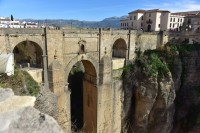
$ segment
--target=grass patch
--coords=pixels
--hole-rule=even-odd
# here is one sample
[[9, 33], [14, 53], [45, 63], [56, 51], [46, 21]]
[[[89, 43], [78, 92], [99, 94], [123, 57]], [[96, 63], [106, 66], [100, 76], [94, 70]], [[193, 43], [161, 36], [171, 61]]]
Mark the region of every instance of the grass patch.
[[40, 90], [40, 88], [38, 84], [32, 77], [33, 76], [29, 76], [31, 75], [27, 72], [26, 71], [22, 71], [24, 78], [25, 84], [30, 95], [35, 96], [37, 96], [39, 94]]
[[25, 71], [21, 71], [20, 69], [16, 68], [15, 69], [14, 75], [10, 76], [8, 76], [5, 74], [1, 75], [0, 78], [0, 86], [3, 88], [9, 88], [13, 89], [14, 93], [18, 95], [26, 95], [37, 96], [39, 94], [40, 90], [40, 88], [37, 82]]

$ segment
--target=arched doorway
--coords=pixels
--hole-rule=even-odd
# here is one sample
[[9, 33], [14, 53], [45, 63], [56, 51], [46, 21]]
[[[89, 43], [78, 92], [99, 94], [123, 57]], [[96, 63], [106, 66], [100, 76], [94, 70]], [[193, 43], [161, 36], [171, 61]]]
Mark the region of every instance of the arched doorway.
[[120, 38], [121, 39], [118, 39], [114, 42], [112, 54], [112, 57], [117, 58], [126, 58], [127, 45], [126, 44], [125, 40]]
[[91, 62], [86, 60], [82, 60], [82, 61], [77, 62], [72, 68], [68, 77], [69, 89], [71, 90], [71, 94], [70, 98], [71, 102], [71, 127], [74, 132], [76, 132], [80, 130], [84, 130], [86, 132], [96, 132], [97, 128], [97, 85], [96, 87], [97, 81], [97, 76], [96, 71], [94, 66]]
[[42, 53], [43, 55], [42, 49], [37, 43], [30, 41], [26, 40], [26, 41], [21, 42], [15, 46], [13, 50], [14, 56], [15, 65], [19, 65], [23, 67], [27, 67], [27, 64], [29, 64], [31, 68], [32, 67], [41, 68], [42, 66]]
[[151, 25], [149, 24], [147, 28], [149, 33], [151, 30]]

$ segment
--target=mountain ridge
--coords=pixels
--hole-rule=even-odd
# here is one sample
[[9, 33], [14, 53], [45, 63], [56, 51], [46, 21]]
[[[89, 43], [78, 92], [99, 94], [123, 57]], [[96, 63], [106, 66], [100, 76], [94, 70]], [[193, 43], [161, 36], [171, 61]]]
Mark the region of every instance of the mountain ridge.
[[40, 24], [38, 25], [42, 25], [46, 24], [50, 26], [65, 27], [72, 27], [83, 28], [81, 27], [88, 28], [101, 28], [99, 27], [104, 28], [120, 28], [120, 20], [125, 18], [128, 16], [122, 16], [120, 17], [115, 16], [107, 18], [106, 18], [100, 21], [90, 21], [84, 20], [68, 19], [30, 19], [32, 18], [28, 19], [18, 19], [21, 21], [25, 21], [36, 22]]

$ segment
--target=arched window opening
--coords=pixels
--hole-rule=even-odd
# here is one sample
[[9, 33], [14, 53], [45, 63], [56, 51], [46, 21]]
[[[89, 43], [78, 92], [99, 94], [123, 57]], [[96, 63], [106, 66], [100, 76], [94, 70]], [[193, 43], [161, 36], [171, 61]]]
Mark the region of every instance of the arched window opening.
[[20, 43], [15, 46], [13, 50], [14, 55], [14, 59], [15, 65], [23, 67], [28, 67], [28, 66], [37, 68], [41, 68], [43, 64], [42, 61], [42, 53], [43, 55], [42, 49], [37, 43], [30, 41], [24, 41]]
[[126, 54], [127, 48], [125, 40], [121, 39], [117, 39], [119, 40], [116, 40], [113, 46], [113, 49], [112, 56], [116, 58], [126, 58]]
[[149, 23], [147, 30], [148, 28], [148, 32], [152, 31], [151, 30], [151, 25]]
[[80, 53], [84, 53], [85, 51], [85, 46], [82, 44], [81, 43], [80, 49]]

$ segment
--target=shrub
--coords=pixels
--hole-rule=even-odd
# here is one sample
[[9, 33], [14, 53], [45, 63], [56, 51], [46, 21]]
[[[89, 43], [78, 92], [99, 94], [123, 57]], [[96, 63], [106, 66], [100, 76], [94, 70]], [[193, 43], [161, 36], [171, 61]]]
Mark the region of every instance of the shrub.
[[21, 71], [20, 69], [16, 68], [15, 69], [14, 75], [10, 76], [8, 76], [5, 74], [1, 75], [0, 80], [0, 86], [4, 88], [9, 88], [14, 89], [12, 90], [16, 93], [14, 94], [21, 95], [30, 95], [35, 96], [40, 93], [40, 88], [37, 82], [25, 71]]

